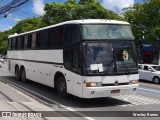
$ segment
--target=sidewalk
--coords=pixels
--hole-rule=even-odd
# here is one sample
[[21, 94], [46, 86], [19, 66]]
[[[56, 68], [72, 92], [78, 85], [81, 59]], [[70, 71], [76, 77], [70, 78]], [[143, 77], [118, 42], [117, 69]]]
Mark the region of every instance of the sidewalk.
[[[56, 108], [50, 107], [41, 103], [38, 101], [23, 93], [19, 91], [11, 86], [0, 81], [0, 119], [3, 120], [22, 120], [22, 119], [25, 120], [58, 120], [68, 120], [68, 118], [66, 117], [45, 117], [45, 119], [41, 113], [38, 113], [39, 112], [43, 111], [41, 112], [43, 113], [45, 111], [53, 111], [51, 112], [57, 111], [55, 110], [59, 108]], [[37, 112], [38, 114], [33, 114], [33, 112]], [[11, 116], [11, 115], [15, 117], [8, 117], [6, 116]], [[31, 117], [26, 117], [28, 116], [33, 116]], [[15, 112], [15, 114], [12, 113]], [[21, 116], [23, 117], [18, 117]], [[29, 113], [26, 113], [27, 112]]]

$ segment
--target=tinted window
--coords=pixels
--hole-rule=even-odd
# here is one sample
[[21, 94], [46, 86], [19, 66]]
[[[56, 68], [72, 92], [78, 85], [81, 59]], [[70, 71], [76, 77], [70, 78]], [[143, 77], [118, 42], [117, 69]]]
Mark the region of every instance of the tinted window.
[[48, 31], [46, 30], [44, 30], [40, 32], [39, 35], [39, 40], [40, 48], [47, 48], [47, 43], [48, 35]]
[[28, 35], [25, 35], [24, 38], [24, 49], [27, 49], [28, 39]]
[[24, 49], [24, 36], [21, 36], [20, 47], [22, 49]]
[[148, 70], [148, 66], [144, 66], [144, 70]]
[[12, 46], [13, 51], [15, 48], [16, 43], [16, 39], [14, 38], [13, 37], [11, 42]]
[[27, 48], [31, 48], [32, 38], [32, 34], [30, 34], [29, 33], [28, 38]]
[[8, 50], [11, 50], [11, 39], [9, 39], [8, 42]]
[[32, 33], [32, 48], [35, 48], [36, 46], [36, 33]]
[[72, 50], [71, 49], [67, 49], [63, 51], [63, 56], [64, 54], [63, 58], [64, 56], [64, 64], [67, 69], [71, 69], [72, 67]]
[[78, 25], [67, 25], [65, 26], [64, 35], [64, 39], [63, 37], [64, 41], [64, 46], [66, 47], [79, 43], [79, 34]]

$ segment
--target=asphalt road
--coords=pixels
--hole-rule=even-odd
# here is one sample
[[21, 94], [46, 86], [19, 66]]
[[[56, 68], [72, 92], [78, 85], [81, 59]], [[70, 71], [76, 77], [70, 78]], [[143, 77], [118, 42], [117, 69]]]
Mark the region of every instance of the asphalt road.
[[[75, 97], [76, 96], [69, 95], [69, 97], [65, 99], [59, 97], [54, 89], [34, 82], [30, 81], [26, 84], [16, 80], [14, 76], [9, 74], [6, 68], [7, 68], [5, 64], [4, 63], [2, 67], [0, 70], [0, 76], [1, 76], [6, 80], [10, 82], [23, 88], [29, 91], [33, 91], [37, 96], [43, 96], [38, 98], [43, 100], [45, 101], [49, 104], [55, 106], [53, 105], [58, 105], [70, 111], [79, 111], [77, 112], [83, 115], [81, 116], [86, 115], [84, 119], [95, 120], [93, 119], [100, 120], [152, 120], [160, 120], [160, 112], [158, 112], [159, 117], [145, 117], [146, 113], [155, 113], [152, 115], [157, 115], [157, 112], [154, 111], [160, 111], [160, 85], [156, 85], [152, 83], [148, 82], [144, 82], [144, 81], [140, 82], [140, 85], [136, 95], [122, 96], [109, 98], [89, 99], [83, 99]], [[142, 117], [112, 117], [115, 115], [122, 116], [132, 115], [136, 115], [137, 112], [142, 114], [138, 114]], [[108, 115], [113, 116], [111, 117], [105, 117]]]

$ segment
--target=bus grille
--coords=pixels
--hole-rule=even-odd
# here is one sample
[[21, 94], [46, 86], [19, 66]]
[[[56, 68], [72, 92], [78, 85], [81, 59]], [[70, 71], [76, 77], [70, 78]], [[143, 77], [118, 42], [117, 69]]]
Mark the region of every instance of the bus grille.
[[[115, 84], [113, 83], [109, 83], [111, 84], [102, 84], [102, 86], [115, 86]], [[117, 85], [129, 85], [129, 82], [125, 83], [120, 83]]]

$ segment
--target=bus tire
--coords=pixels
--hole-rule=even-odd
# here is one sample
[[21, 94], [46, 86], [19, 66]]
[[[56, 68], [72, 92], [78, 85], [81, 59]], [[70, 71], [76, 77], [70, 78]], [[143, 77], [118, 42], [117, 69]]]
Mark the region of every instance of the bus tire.
[[25, 69], [23, 66], [20, 71], [20, 73], [21, 81], [25, 83], [27, 82]]
[[58, 95], [63, 98], [66, 98], [67, 96], [67, 87], [66, 82], [64, 78], [65, 77], [60, 77], [58, 78], [57, 89]]
[[15, 73], [17, 81], [18, 80], [20, 80], [20, 74], [19, 67], [17, 65], [15, 68]]

